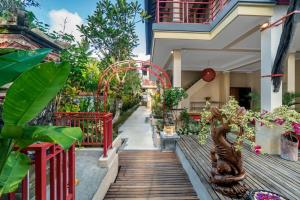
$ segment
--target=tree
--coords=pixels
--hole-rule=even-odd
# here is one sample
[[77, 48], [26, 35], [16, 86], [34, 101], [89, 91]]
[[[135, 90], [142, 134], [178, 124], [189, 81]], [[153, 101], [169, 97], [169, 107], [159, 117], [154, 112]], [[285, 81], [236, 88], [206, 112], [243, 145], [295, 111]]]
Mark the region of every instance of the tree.
[[[101, 64], [105, 69], [112, 63], [124, 60], [129, 60], [133, 55], [133, 49], [138, 46], [138, 37], [135, 30], [135, 24], [148, 18], [146, 12], [142, 10], [141, 5], [136, 1], [127, 2], [126, 0], [118, 0], [114, 3], [109, 0], [100, 0], [97, 4], [94, 14], [88, 17], [88, 23], [79, 27], [80, 30], [90, 43], [93, 48], [98, 52], [98, 56], [102, 59]], [[116, 78], [111, 82], [112, 88], [115, 88], [114, 93], [115, 99], [114, 104], [115, 116], [113, 122], [116, 122], [118, 118], [123, 105], [122, 92], [124, 90], [125, 82], [127, 74], [128, 73], [116, 73]], [[121, 68], [126, 66], [117, 66]]]
[[112, 61], [112, 59], [117, 61], [129, 59], [132, 55], [133, 49], [138, 46], [138, 37], [135, 30], [135, 25], [140, 21], [148, 18], [146, 12], [141, 9], [141, 5], [136, 1], [127, 2], [126, 0], [116, 0], [115, 4], [109, 0], [100, 0], [97, 4], [96, 9], [93, 15], [88, 16], [88, 23], [79, 27], [80, 30], [83, 34], [88, 40], [95, 49], [99, 52], [98, 56], [104, 60], [103, 64], [106, 64], [106, 68]]

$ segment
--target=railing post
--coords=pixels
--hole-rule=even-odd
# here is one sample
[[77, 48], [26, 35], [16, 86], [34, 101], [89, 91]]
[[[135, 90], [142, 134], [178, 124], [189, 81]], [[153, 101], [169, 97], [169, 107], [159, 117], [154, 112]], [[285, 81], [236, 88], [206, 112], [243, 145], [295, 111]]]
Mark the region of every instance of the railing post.
[[106, 113], [105, 113], [102, 119], [103, 121], [103, 156], [106, 157], [107, 157], [107, 145], [108, 147], [107, 141], [108, 143], [107, 138], [108, 140], [107, 135], [108, 134], [107, 127], [108, 129], [107, 124], [107, 118]]
[[159, 23], [160, 23], [160, 18], [159, 20], [160, 12], [160, 0], [156, 0], [156, 22]]
[[35, 153], [35, 173], [36, 178], [35, 189], [35, 193], [36, 197], [35, 198], [39, 200], [46, 200], [46, 170], [47, 172], [46, 165], [47, 159], [46, 148], [42, 146], [39, 149], [38, 147]]
[[75, 144], [73, 144], [70, 148], [68, 152], [69, 166], [69, 172], [68, 170], [69, 176], [69, 182], [68, 186], [69, 188], [69, 192], [72, 196], [72, 200], [75, 200], [76, 196], [75, 198]]

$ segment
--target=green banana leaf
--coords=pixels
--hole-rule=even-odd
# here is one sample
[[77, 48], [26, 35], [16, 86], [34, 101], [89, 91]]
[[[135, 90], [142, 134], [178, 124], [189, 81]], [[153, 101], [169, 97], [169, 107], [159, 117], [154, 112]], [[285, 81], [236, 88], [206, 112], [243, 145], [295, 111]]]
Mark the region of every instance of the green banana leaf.
[[25, 127], [7, 126], [5, 125], [2, 131], [1, 136], [4, 138], [12, 138], [19, 147], [23, 149], [32, 144], [38, 142], [47, 142], [59, 144], [63, 149], [68, 149], [75, 141], [81, 142], [82, 138], [82, 130], [78, 127], [66, 127], [44, 126], [31, 126]]
[[45, 106], [50, 102], [64, 85], [70, 72], [70, 68], [69, 64], [65, 63], [57, 64], [52, 62], [48, 62], [37, 65], [33, 68], [21, 74], [14, 82], [7, 92], [3, 107], [3, 120], [5, 125], [8, 126], [14, 125], [18, 126], [22, 126], [31, 120], [38, 114], [42, 111]]
[[5, 193], [13, 192], [17, 189], [19, 184], [20, 184], [24, 177], [27, 173], [30, 167], [30, 159], [25, 155], [19, 152], [11, 152], [5, 164], [3, 169], [0, 173], [0, 196]]
[[4, 48], [0, 49], [0, 56], [6, 54], [11, 53], [17, 51], [17, 49], [11, 48]]
[[26, 51], [20, 50], [15, 52], [11, 49], [5, 49], [1, 51], [0, 52], [0, 87], [15, 80], [21, 73], [33, 67], [42, 61], [51, 51], [51, 49], [39, 49], [31, 51]]

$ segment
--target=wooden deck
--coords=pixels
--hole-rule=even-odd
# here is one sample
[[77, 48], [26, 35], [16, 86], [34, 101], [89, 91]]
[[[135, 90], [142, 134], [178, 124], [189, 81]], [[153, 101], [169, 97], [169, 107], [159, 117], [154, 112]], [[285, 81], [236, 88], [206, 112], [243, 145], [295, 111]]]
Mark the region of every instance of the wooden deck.
[[198, 199], [196, 194], [190, 182], [175, 153], [170, 152], [150, 151], [124, 151], [119, 153], [120, 170], [116, 180], [110, 187], [104, 199], [136, 199], [169, 200], [187, 200]]
[[[244, 165], [247, 173], [247, 177], [244, 182], [252, 189], [264, 189], [273, 191], [284, 195], [291, 200], [300, 200], [300, 161], [294, 162], [285, 161], [277, 156], [261, 155], [258, 156], [247, 148], [243, 150], [244, 158]], [[199, 145], [198, 140], [196, 136], [182, 136], [179, 142], [179, 145], [181, 149], [204, 185], [211, 196], [213, 200], [224, 200], [230, 199], [214, 191], [209, 182], [210, 170], [211, 170], [210, 151], [212, 145], [211, 141], [204, 145]]]

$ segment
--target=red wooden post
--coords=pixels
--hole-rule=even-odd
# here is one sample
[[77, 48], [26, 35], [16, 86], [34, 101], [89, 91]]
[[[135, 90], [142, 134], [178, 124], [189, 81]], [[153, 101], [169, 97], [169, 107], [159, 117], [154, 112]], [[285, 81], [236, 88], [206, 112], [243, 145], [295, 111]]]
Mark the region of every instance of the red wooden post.
[[41, 148], [37, 148], [35, 154], [35, 170], [36, 182], [35, 191], [36, 199], [41, 200], [46, 200], [46, 166], [47, 158], [46, 149], [47, 149], [45, 146], [41, 145]]
[[69, 188], [69, 192], [72, 196], [71, 199], [74, 200], [75, 200], [75, 145], [73, 144], [70, 148], [68, 152], [68, 156], [69, 160], [68, 164], [69, 172], [68, 170], [69, 178], [69, 182], [68, 186]]
[[106, 157], [107, 157], [107, 150], [108, 140], [107, 135], [108, 137], [107, 133], [108, 135], [108, 130], [106, 129], [108, 129], [106, 120], [107, 120], [106, 116], [105, 115], [102, 117], [103, 127], [103, 156]]
[[57, 200], [61, 200], [62, 198], [62, 175], [61, 177], [62, 171], [62, 163], [61, 154], [58, 154], [56, 159], [56, 190]]
[[22, 189], [21, 187], [22, 195], [22, 200], [27, 200], [28, 198], [28, 180], [29, 182], [28, 177], [27, 175], [23, 180], [22, 183]]
[[159, 23], [160, 23], [160, 0], [157, 0], [156, 3], [156, 22]]
[[[56, 197], [55, 192], [56, 194], [55, 185], [55, 157], [51, 157], [53, 158], [50, 158], [50, 200], [55, 200]], [[55, 154], [55, 145], [52, 145], [50, 148], [50, 154], [53, 155]]]
[[16, 196], [15, 193], [9, 193], [8, 196], [8, 200], [16, 200]]
[[62, 168], [63, 168], [62, 175], [63, 180], [62, 182], [62, 186], [63, 200], [66, 200], [67, 198], [68, 193], [67, 182], [67, 155], [66, 151], [62, 151], [62, 153], [61, 151], [63, 159]]

